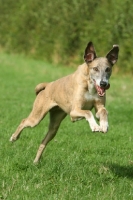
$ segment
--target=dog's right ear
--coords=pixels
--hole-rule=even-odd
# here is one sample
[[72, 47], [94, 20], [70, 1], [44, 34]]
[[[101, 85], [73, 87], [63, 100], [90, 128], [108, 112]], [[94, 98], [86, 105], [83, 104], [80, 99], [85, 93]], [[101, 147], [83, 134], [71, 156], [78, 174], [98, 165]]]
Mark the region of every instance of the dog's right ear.
[[84, 59], [86, 63], [92, 62], [97, 56], [96, 57], [96, 53], [92, 42], [89, 42], [85, 50]]

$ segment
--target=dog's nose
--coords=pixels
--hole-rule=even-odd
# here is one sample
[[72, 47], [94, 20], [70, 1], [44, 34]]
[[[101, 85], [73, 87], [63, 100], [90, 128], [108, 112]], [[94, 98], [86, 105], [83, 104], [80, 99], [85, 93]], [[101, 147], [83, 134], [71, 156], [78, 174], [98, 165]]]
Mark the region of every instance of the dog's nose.
[[100, 81], [100, 86], [104, 88], [107, 86], [107, 82], [103, 81]]

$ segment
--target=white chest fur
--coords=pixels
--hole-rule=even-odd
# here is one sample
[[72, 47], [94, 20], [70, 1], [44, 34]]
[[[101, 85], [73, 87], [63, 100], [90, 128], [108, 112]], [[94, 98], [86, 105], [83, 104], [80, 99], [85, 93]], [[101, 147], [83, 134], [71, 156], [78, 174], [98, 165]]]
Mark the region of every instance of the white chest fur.
[[84, 96], [86, 101], [92, 101], [100, 99], [99, 98], [98, 94], [96, 93], [90, 93], [88, 90], [85, 94], [85, 96]]
[[99, 99], [99, 95], [98, 95], [94, 86], [94, 84], [89, 84], [88, 86], [88, 90], [85, 94], [85, 100], [87, 101], [91, 101], [98, 100]]

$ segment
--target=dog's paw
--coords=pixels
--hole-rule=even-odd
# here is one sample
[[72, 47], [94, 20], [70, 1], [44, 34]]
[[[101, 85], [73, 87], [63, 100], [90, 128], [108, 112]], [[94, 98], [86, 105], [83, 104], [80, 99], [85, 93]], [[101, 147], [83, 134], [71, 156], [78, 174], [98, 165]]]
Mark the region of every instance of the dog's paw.
[[100, 127], [96, 122], [94, 118], [93, 117], [86, 120], [89, 122], [91, 130], [93, 131], [91, 132], [100, 132]]
[[16, 141], [17, 139], [17, 138], [13, 136], [15, 135], [12, 135], [9, 141], [12, 142]]
[[101, 132], [106, 133], [108, 130], [108, 126], [109, 128], [108, 123], [107, 121], [102, 121], [101, 120], [100, 125]]
[[39, 164], [39, 160], [38, 159], [34, 159], [33, 164], [38, 165]]
[[95, 122], [95, 123], [90, 124], [90, 129], [91, 127], [92, 132], [100, 132], [101, 130], [100, 126]]
[[98, 125], [96, 125], [91, 128], [92, 130], [92, 132], [100, 132], [101, 130], [100, 126]]

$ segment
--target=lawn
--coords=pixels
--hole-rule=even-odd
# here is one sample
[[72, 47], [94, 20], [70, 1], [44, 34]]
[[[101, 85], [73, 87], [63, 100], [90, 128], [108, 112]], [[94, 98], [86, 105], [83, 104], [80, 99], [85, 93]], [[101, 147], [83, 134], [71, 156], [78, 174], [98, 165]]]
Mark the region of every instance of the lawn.
[[0, 199], [13, 200], [90, 200], [133, 200], [133, 77], [129, 75], [118, 75], [112, 74], [111, 81], [111, 87], [107, 92], [107, 100], [106, 107], [109, 112], [109, 130], [107, 134], [99, 133], [92, 133], [87, 122], [84, 120], [74, 123], [71, 122], [69, 116], [63, 121], [55, 138], [50, 142], [45, 151], [39, 164], [34, 166], [33, 162], [39, 145], [47, 130], [48, 124], [48, 116], [36, 127], [32, 129], [28, 128], [24, 130], [19, 140], [14, 143], [9, 142], [10, 137], [17, 127], [21, 120], [27, 116], [31, 110], [35, 96], [34, 89], [37, 84], [44, 81], [51, 81], [61, 77], [74, 71], [76, 69], [57, 66], [41, 61], [32, 60], [22, 56], [11, 55], [0, 53], [0, 89], [1, 93], [0, 98], [0, 184]]

